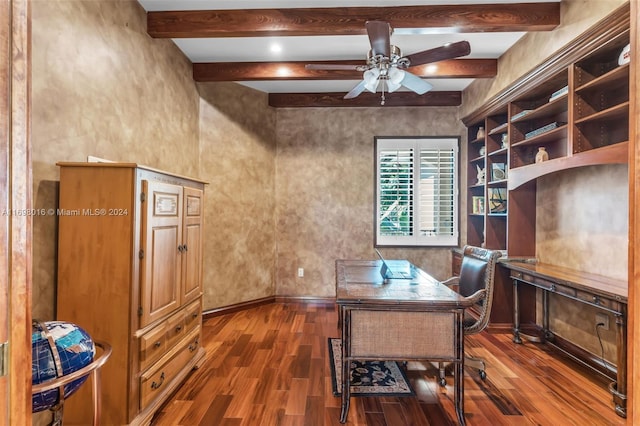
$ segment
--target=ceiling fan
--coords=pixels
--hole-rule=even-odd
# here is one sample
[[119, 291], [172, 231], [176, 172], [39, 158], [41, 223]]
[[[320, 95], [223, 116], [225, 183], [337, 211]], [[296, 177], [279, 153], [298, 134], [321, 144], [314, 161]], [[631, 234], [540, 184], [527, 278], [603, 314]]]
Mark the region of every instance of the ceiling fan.
[[403, 57], [400, 48], [390, 43], [390, 38], [392, 31], [390, 23], [382, 21], [367, 21], [365, 25], [370, 42], [371, 48], [368, 54], [366, 64], [362, 65], [306, 64], [306, 69], [329, 70], [354, 70], [363, 72], [363, 80], [344, 96], [344, 99], [355, 98], [365, 90], [375, 93], [379, 85], [382, 84], [382, 92], [381, 105], [385, 104], [385, 88], [390, 94], [403, 86], [421, 95], [432, 89], [432, 84], [405, 70], [410, 67], [468, 55], [471, 47], [467, 41], [462, 41], [427, 50], [422, 51]]

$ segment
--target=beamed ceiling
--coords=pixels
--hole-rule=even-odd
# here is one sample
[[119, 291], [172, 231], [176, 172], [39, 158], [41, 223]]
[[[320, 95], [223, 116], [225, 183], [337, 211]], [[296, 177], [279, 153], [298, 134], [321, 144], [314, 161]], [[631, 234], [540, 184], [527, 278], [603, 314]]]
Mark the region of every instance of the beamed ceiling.
[[388, 21], [393, 29], [390, 43], [401, 48], [404, 55], [441, 46], [447, 43], [465, 40], [471, 44], [471, 53], [467, 56], [406, 69], [431, 83], [434, 89], [422, 95], [402, 90], [386, 95], [386, 106], [460, 106], [462, 90], [476, 78], [490, 78], [496, 76], [498, 58], [526, 32], [551, 31], [560, 24], [560, 3], [556, 1], [524, 2], [517, 3], [505, 0], [497, 2], [453, 0], [443, 4], [437, 1], [347, 0], [339, 2], [340, 7], [316, 7], [330, 5], [328, 0], [298, 1], [294, 3], [311, 7], [291, 7], [292, 0], [270, 1], [269, 6], [285, 5], [290, 7], [263, 9], [264, 1], [237, 0], [232, 1], [184, 0], [138, 0], [147, 11], [147, 31], [152, 38], [171, 38], [193, 63], [193, 79], [198, 82], [237, 82], [269, 93], [269, 105], [276, 107], [303, 107], [340, 106], [371, 107], [380, 106], [380, 93], [365, 92], [353, 99], [343, 100], [344, 95], [362, 80], [362, 71], [306, 69], [305, 64], [364, 65], [370, 46], [364, 23], [371, 20]]

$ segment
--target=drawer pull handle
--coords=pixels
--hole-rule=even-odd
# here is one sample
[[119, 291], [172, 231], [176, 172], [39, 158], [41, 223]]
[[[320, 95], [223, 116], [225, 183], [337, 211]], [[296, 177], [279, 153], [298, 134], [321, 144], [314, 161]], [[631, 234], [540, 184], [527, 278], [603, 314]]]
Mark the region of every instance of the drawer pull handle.
[[197, 339], [191, 344], [190, 344], [188, 348], [190, 352], [191, 352], [195, 351], [198, 347], [199, 341], [199, 339]]
[[192, 314], [192, 318], [197, 318], [198, 317], [198, 313], [196, 312]]
[[156, 343], [155, 341], [154, 348], [157, 348], [161, 346], [161, 341], [157, 341]]
[[597, 296], [593, 296], [593, 303], [597, 305], [601, 304], [600, 303], [600, 298]]
[[175, 330], [176, 332], [180, 332], [182, 329], [182, 325], [177, 325], [179, 326], [176, 326]]
[[151, 387], [154, 390], [158, 389], [163, 383], [165, 379], [165, 375], [163, 371], [161, 374], [159, 383], [157, 383], [154, 381], [152, 382]]

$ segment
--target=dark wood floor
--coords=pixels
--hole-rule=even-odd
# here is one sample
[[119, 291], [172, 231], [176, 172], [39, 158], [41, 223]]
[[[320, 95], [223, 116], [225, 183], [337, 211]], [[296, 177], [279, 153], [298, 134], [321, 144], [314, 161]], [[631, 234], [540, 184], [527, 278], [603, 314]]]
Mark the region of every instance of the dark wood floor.
[[[194, 371], [153, 420], [152, 426], [201, 425], [211, 426], [238, 425], [301, 425], [339, 425], [340, 399], [333, 396], [327, 346], [328, 337], [339, 337], [336, 307], [297, 303], [277, 303], [211, 318], [204, 322], [203, 342], [207, 353], [207, 360], [201, 368]], [[466, 338], [466, 351], [485, 358], [488, 364], [486, 381], [481, 381], [473, 370], [465, 371], [465, 408], [467, 425], [555, 425], [624, 425], [625, 421], [614, 413], [605, 382], [578, 365], [547, 350], [544, 346], [530, 343], [519, 345], [512, 343], [510, 334], [482, 334]], [[435, 369], [428, 364], [412, 362], [407, 365], [408, 375], [416, 392], [416, 397], [352, 397], [347, 425], [433, 425], [440, 426], [456, 424], [451, 376], [445, 389], [437, 384]]]

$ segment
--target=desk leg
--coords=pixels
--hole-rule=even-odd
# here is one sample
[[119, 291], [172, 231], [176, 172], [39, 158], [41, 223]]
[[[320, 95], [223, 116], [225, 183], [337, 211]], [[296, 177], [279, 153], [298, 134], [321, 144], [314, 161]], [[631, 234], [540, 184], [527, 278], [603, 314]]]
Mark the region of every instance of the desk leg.
[[[554, 335], [549, 328], [549, 292], [543, 289], [542, 300], [542, 304], [543, 314], [542, 312], [543, 332], [542, 338], [540, 341], [544, 343], [545, 340], [553, 340]], [[535, 339], [532, 340], [535, 341]]]
[[348, 330], [351, 317], [349, 312], [341, 306], [342, 344], [342, 363], [341, 367], [342, 371], [342, 381], [341, 404], [341, 412], [340, 423], [346, 423], [350, 404], [350, 382], [351, 376], [350, 365], [351, 363], [349, 358], [350, 354], [350, 337]]
[[513, 300], [514, 306], [514, 317], [513, 342], [520, 344], [522, 344], [522, 340], [520, 336], [520, 329], [519, 331], [520, 323], [519, 303], [518, 288], [518, 280], [514, 279], [513, 282], [514, 288], [513, 292], [514, 302]]
[[613, 396], [613, 401], [615, 408], [615, 412], [621, 417], [626, 418], [626, 410], [627, 394], [626, 396], [627, 381], [626, 377], [627, 371], [627, 359], [626, 355], [627, 349], [627, 333], [625, 320], [626, 318], [626, 308], [622, 315], [616, 315], [616, 329], [617, 351], [617, 373], [616, 382], [611, 383], [609, 386], [609, 390]]
[[464, 367], [462, 362], [458, 363], [455, 363], [454, 371], [455, 389], [454, 404], [455, 404], [458, 421], [461, 426], [465, 426], [464, 410], [463, 387], [464, 374], [463, 371]]
[[454, 403], [458, 420], [459, 426], [465, 426], [464, 407], [464, 363], [465, 359], [464, 346], [464, 327], [462, 321], [463, 316], [460, 312], [456, 314], [457, 334], [456, 339], [459, 344], [457, 344], [456, 356], [460, 361], [454, 363]]
[[341, 412], [340, 423], [346, 423], [347, 420], [350, 402], [350, 361], [342, 361], [342, 378], [343, 376], [342, 385]]

